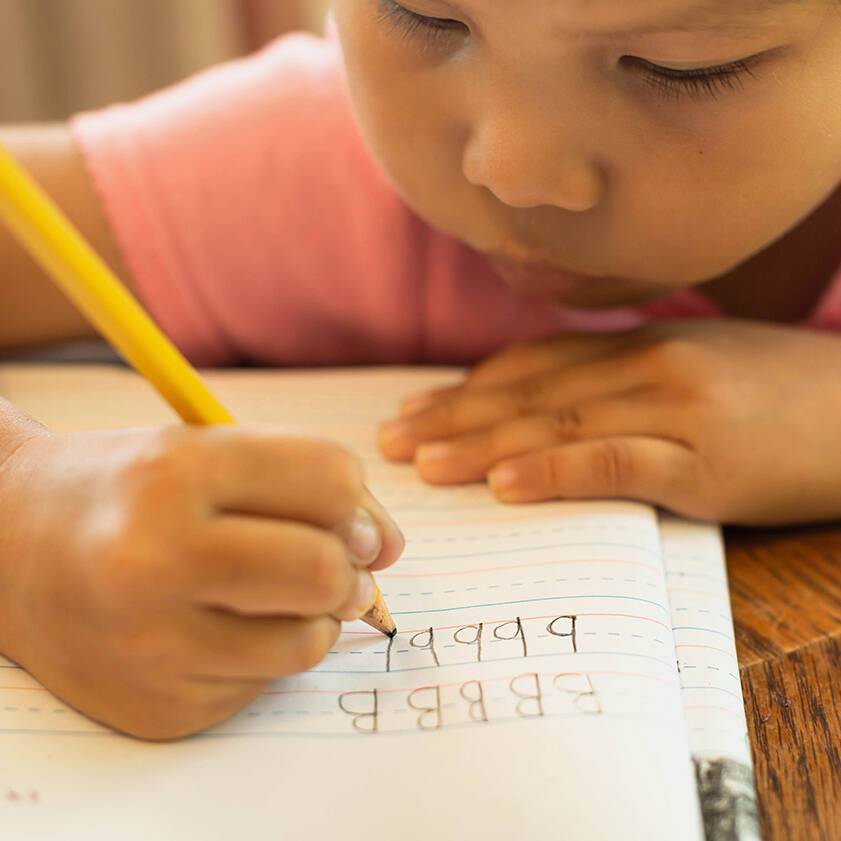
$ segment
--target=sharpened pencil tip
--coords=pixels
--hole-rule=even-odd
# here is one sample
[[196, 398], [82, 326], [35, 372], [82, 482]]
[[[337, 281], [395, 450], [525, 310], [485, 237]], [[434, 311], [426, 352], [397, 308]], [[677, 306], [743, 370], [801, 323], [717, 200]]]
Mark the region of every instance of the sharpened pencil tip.
[[397, 635], [398, 631], [399, 630], [395, 627], [392, 631], [389, 632], [388, 636], [391, 640], [392, 639]]

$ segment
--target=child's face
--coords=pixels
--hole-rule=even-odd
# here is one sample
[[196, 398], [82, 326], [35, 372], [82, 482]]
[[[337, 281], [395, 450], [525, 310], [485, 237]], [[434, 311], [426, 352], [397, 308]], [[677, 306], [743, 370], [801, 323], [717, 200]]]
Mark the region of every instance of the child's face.
[[[541, 266], [545, 271], [522, 273], [497, 263], [500, 273], [519, 291], [580, 306], [605, 306], [643, 300], [722, 275], [781, 236], [815, 209], [841, 182], [841, 4], [835, 0], [405, 0], [405, 8], [389, 0], [336, 0], [335, 9], [358, 118], [375, 156], [410, 205], [430, 223], [488, 255]], [[587, 278], [547, 277], [546, 268], [571, 271]]]

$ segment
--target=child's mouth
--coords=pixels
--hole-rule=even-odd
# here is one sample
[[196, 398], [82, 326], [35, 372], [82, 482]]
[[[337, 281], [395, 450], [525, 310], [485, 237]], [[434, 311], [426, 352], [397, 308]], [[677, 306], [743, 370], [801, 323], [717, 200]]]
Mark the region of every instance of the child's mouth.
[[543, 265], [524, 263], [502, 257], [489, 255], [488, 260], [497, 273], [510, 288], [519, 294], [529, 297], [550, 298], [556, 300], [570, 300], [578, 297], [578, 293], [601, 285], [611, 279], [584, 275]]

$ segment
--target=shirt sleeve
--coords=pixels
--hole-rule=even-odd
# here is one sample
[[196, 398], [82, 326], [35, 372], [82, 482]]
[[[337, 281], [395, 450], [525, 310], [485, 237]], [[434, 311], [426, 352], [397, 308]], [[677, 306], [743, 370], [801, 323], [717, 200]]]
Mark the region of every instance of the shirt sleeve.
[[368, 155], [351, 113], [338, 44], [300, 33], [283, 38], [258, 55], [221, 66], [138, 102], [75, 117], [71, 125], [140, 299], [169, 336], [196, 365], [220, 365], [246, 361], [268, 364], [324, 364], [381, 363], [417, 359], [421, 342], [417, 299], [426, 228], [405, 206]]

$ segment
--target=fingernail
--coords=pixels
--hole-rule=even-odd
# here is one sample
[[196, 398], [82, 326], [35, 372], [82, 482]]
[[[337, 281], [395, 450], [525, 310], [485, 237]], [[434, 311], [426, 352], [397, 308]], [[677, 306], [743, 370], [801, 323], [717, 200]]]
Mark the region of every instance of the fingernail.
[[352, 523], [348, 540], [348, 547], [353, 554], [366, 564], [372, 563], [378, 556], [382, 547], [382, 536], [378, 525], [365, 509], [359, 507], [355, 519]]
[[400, 417], [405, 417], [413, 414], [432, 404], [436, 398], [431, 393], [418, 395], [408, 399], [402, 402], [399, 408], [399, 413]]
[[488, 482], [494, 494], [503, 496], [509, 493], [516, 488], [520, 481], [520, 473], [518, 469], [512, 465], [504, 465], [492, 470], [488, 475]]
[[370, 572], [366, 571], [359, 572], [357, 595], [355, 602], [355, 607], [359, 617], [364, 616], [374, 605], [379, 595], [379, 591], [373, 577]]
[[409, 459], [413, 457], [415, 446], [415, 442], [411, 434], [409, 424], [402, 421], [394, 421], [383, 424], [379, 429], [378, 438], [379, 446], [387, 457], [399, 459]]
[[424, 444], [419, 447], [416, 453], [416, 458], [418, 461], [429, 462], [449, 460], [454, 456], [456, 449], [452, 444], [440, 442], [432, 442], [434, 443]]
[[379, 432], [381, 442], [388, 445], [392, 445], [404, 442], [409, 436], [409, 429], [407, 424], [399, 420], [397, 421], [387, 422], [381, 425]]

